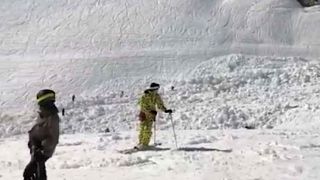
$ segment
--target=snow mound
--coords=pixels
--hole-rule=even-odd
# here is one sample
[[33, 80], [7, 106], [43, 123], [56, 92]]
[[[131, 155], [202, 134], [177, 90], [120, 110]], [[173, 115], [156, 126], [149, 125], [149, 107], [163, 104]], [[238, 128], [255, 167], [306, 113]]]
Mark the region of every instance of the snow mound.
[[[243, 128], [265, 128], [286, 127], [290, 128], [305, 127], [320, 128], [316, 120], [320, 113], [320, 106], [318, 105], [319, 93], [317, 86], [320, 76], [320, 62], [297, 57], [282, 57], [237, 55], [220, 56], [204, 62], [195, 67], [183, 79], [170, 81], [164, 79], [159, 82], [164, 85], [160, 92], [169, 108], [175, 109], [173, 119], [177, 129], [221, 129], [230, 128], [234, 129]], [[114, 90], [104, 94], [104, 89], [97, 89], [97, 95], [85, 93], [74, 102], [66, 101], [58, 101], [59, 109], [65, 108], [65, 116], [61, 116], [61, 128], [63, 133], [90, 132], [117, 132], [123, 130], [136, 129], [138, 124], [138, 110], [137, 101], [147, 84], [141, 83], [129, 91], [124, 91], [124, 96]], [[6, 115], [2, 112], [1, 117], [0, 134], [3, 136], [24, 133], [32, 122], [34, 115]], [[157, 121], [159, 129], [171, 129], [171, 122], [165, 114], [160, 113]], [[307, 124], [302, 119], [303, 114], [313, 117]], [[122, 137], [115, 136], [113, 138], [120, 140]], [[27, 120], [22, 120], [17, 117], [23, 117]], [[175, 89], [171, 90], [172, 85]]]

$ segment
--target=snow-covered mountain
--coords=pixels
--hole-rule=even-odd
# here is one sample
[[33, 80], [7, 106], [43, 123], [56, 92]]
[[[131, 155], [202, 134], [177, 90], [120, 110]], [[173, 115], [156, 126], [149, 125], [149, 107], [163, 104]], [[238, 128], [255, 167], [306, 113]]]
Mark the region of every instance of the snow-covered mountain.
[[[53, 158], [47, 163], [49, 179], [112, 179], [127, 180], [140, 179], [245, 180], [318, 180], [320, 176], [319, 156], [320, 102], [320, 60], [320, 6], [304, 8], [295, 0], [65, 0], [1, 0], [0, 5], [0, 172], [0, 180], [21, 179], [23, 169], [29, 159], [27, 147], [27, 132], [34, 122], [36, 108], [35, 95], [39, 89], [52, 88], [57, 92], [57, 106], [66, 110], [66, 115], [61, 117], [61, 138]], [[138, 111], [137, 100], [151, 82], [161, 83], [160, 92], [167, 106], [174, 109], [173, 119], [177, 132], [179, 150], [175, 149], [171, 129], [171, 123], [166, 114], [160, 113], [157, 120], [157, 140], [162, 143], [163, 151], [141, 152], [130, 155], [119, 154], [117, 150], [127, 148], [136, 144], [138, 123], [137, 118]], [[70, 101], [73, 94], [77, 96], [75, 102]]]
[[[99, 121], [113, 126], [125, 119], [125, 129], [132, 128], [137, 109], [136, 101], [143, 90], [153, 81], [159, 82], [164, 86], [162, 93], [170, 106], [176, 109], [176, 116], [184, 120], [178, 127], [185, 128], [207, 128], [212, 129], [225, 127], [238, 128], [249, 124], [260, 127], [272, 127], [285, 121], [291, 121], [295, 119], [290, 107], [303, 108], [308, 105], [312, 109], [317, 109], [317, 84], [319, 71], [318, 56], [320, 51], [319, 16], [320, 10], [317, 6], [303, 9], [298, 2], [291, 0], [235, 1], [231, 0], [201, 1], [187, 0], [171, 1], [167, 0], [149, 1], [142, 0], [92, 1], [66, 1], [5, 0], [1, 2], [0, 47], [0, 100], [0, 105], [3, 129], [8, 129], [8, 123], [17, 128], [21, 121], [30, 121], [30, 116], [24, 116], [16, 123], [15, 112], [31, 114], [35, 103], [34, 96], [39, 89], [51, 88], [57, 91], [60, 108], [66, 107], [72, 115], [65, 118], [72, 128], [67, 131], [83, 131], [73, 124], [74, 119], [91, 117], [93, 126], [90, 131], [97, 132], [102, 130], [96, 125]], [[77, 105], [69, 105], [71, 94], [77, 95], [79, 101]], [[125, 99], [117, 98], [121, 90], [125, 92]], [[176, 92], [169, 92], [170, 86], [176, 86]]]

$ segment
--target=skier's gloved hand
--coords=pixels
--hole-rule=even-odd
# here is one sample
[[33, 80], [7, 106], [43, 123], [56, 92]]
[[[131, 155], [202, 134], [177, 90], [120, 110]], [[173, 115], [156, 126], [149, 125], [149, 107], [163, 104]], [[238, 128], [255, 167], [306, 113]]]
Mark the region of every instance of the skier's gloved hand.
[[36, 161], [39, 162], [45, 162], [48, 158], [48, 157], [44, 155], [42, 150], [41, 149], [37, 149], [37, 151], [36, 149], [33, 155]]
[[173, 111], [170, 109], [168, 109], [163, 112], [171, 114]]
[[37, 168], [35, 163], [31, 165], [30, 163], [26, 168], [23, 173], [23, 176], [24, 180], [35, 180], [36, 178], [36, 173], [37, 169], [35, 168]]
[[153, 110], [151, 110], [150, 113], [156, 116], [157, 115], [157, 111]]

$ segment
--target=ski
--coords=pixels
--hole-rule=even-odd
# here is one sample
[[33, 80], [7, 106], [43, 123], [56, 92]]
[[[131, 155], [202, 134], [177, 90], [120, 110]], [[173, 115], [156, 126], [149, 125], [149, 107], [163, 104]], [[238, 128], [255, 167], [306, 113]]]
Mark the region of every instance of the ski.
[[155, 146], [150, 146], [147, 148], [141, 149], [133, 148], [121, 150], [118, 150], [119, 153], [124, 154], [130, 154], [138, 152], [147, 151], [163, 151], [170, 150], [170, 148], [162, 148]]
[[230, 153], [234, 150], [230, 149], [222, 149], [214, 148], [196, 147], [187, 147], [173, 148], [162, 148], [154, 146], [151, 146], [145, 149], [139, 149], [133, 148], [121, 150], [118, 150], [119, 153], [124, 154], [132, 154], [137, 152], [154, 151], [164, 151], [171, 150], [176, 151], [193, 152], [217, 152], [226, 153]]

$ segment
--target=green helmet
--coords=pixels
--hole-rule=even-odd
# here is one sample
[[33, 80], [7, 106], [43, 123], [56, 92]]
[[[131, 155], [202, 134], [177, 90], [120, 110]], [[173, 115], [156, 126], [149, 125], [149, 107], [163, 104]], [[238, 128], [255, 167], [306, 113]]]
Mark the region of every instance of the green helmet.
[[38, 105], [41, 105], [46, 104], [50, 102], [50, 103], [54, 103], [55, 101], [55, 92], [53, 90], [47, 89], [42, 89], [44, 90], [40, 90], [37, 94], [37, 97], [36, 95]]

